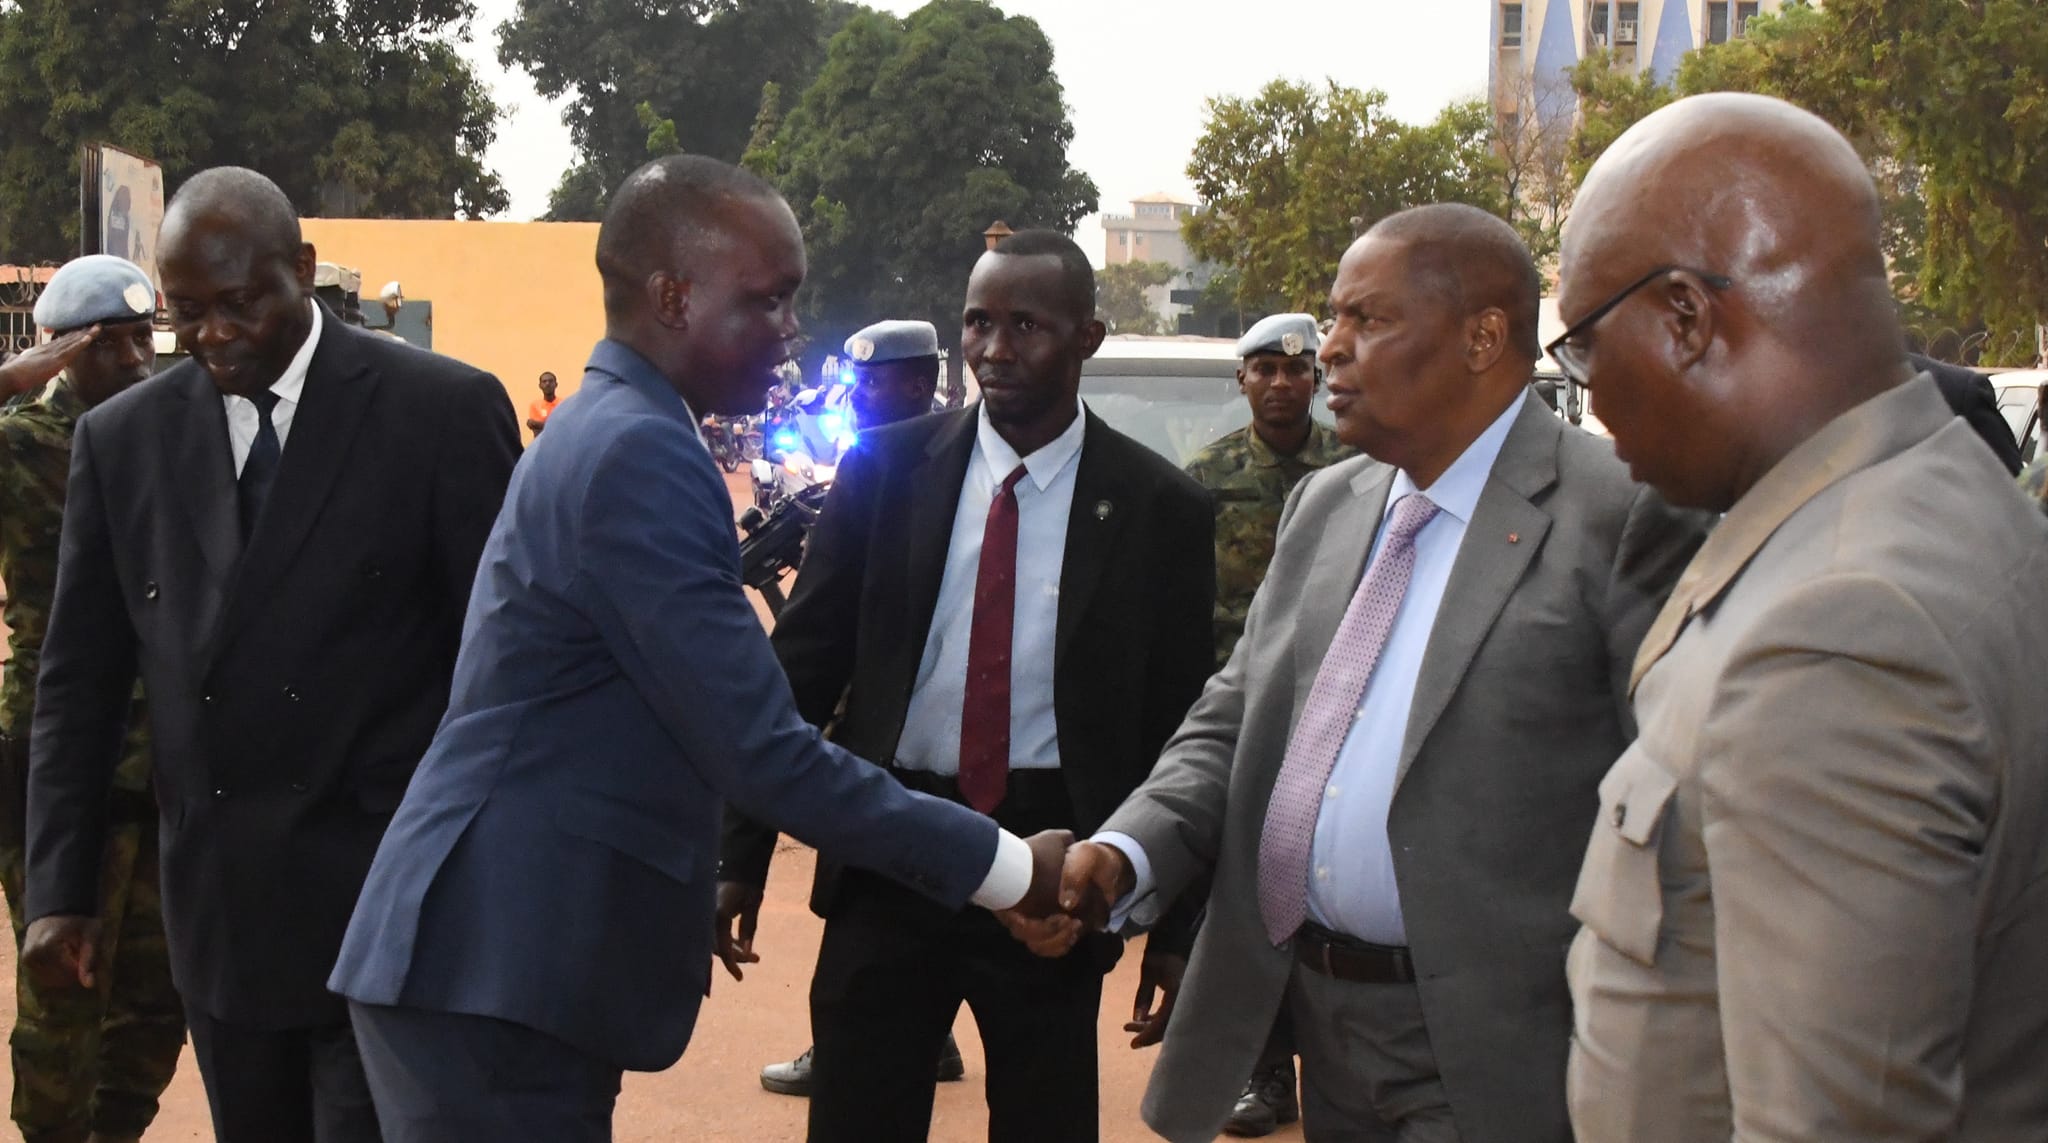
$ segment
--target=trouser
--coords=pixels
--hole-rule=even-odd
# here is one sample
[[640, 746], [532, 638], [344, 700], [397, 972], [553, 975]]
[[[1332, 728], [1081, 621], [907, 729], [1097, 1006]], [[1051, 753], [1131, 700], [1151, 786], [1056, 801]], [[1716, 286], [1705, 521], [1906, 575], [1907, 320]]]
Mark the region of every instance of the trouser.
[[1291, 1016], [1284, 1005], [1276, 1016], [1266, 1044], [1254, 1069], [1254, 1074], [1262, 1074], [1284, 1066], [1292, 1067], [1296, 1051]]
[[351, 1013], [386, 1143], [506, 1143], [520, 1139], [553, 1143], [610, 1143], [612, 1116], [622, 1077], [622, 1070], [545, 1033], [513, 1023], [485, 1017], [351, 1003]]
[[154, 1121], [160, 1096], [173, 1077], [185, 1037], [184, 1014], [172, 980], [162, 919], [157, 816], [148, 795], [123, 791], [115, 797], [134, 801], [110, 828], [102, 865], [99, 961], [95, 987], [41, 988], [21, 969], [19, 955], [25, 933], [23, 851], [17, 847], [0, 851], [0, 877], [14, 925], [17, 1015], [9, 1044], [14, 1078], [11, 1113], [26, 1143], [72, 1143], [94, 1132], [113, 1137], [138, 1136]]
[[[928, 1137], [935, 1090], [933, 1060], [962, 1003], [972, 1010], [986, 1055], [990, 1143], [1093, 1143], [1099, 1137], [1097, 1032], [1102, 980], [1120, 952], [1120, 941], [1097, 933], [1063, 959], [1036, 958], [982, 909], [949, 911], [878, 875], [850, 869], [845, 874], [829, 915], [810, 994], [815, 1052], [808, 1139], [813, 1143], [915, 1143]], [[993, 816], [1021, 835], [1072, 823], [1062, 776], [1054, 770], [1012, 774], [1009, 794]], [[950, 781], [898, 774], [906, 784], [938, 796], [958, 796]]]
[[375, 1111], [351, 1028], [347, 1023], [276, 1030], [221, 1021], [196, 1010], [188, 1013], [194, 1053], [206, 1091], [217, 1143], [380, 1143]]
[[1287, 1000], [1301, 1060], [1302, 1120], [1306, 1143], [1461, 1143], [1445, 1092], [1424, 1022], [1420, 994], [1413, 983], [1371, 984], [1340, 981], [1297, 963], [1288, 987]]

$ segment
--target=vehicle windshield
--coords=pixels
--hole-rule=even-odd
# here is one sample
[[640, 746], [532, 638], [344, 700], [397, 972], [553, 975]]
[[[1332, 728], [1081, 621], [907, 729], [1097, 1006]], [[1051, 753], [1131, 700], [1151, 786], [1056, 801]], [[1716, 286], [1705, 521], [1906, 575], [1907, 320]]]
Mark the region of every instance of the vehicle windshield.
[[[1087, 406], [1113, 428], [1139, 441], [1177, 466], [1185, 466], [1197, 451], [1215, 440], [1246, 425], [1251, 417], [1248, 403], [1238, 389], [1235, 360], [1122, 358], [1089, 360], [1084, 367], [1080, 393]], [[1332, 422], [1320, 388], [1312, 403], [1315, 416], [1326, 423]]]

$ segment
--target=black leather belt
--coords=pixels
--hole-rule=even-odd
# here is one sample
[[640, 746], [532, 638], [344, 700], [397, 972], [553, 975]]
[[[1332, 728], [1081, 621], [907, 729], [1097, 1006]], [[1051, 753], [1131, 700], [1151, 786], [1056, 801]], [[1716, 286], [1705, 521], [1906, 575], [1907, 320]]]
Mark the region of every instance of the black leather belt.
[[1303, 965], [1326, 976], [1353, 983], [1381, 984], [1414, 983], [1417, 979], [1408, 948], [1374, 944], [1332, 932], [1310, 922], [1305, 922], [1294, 938], [1295, 957]]

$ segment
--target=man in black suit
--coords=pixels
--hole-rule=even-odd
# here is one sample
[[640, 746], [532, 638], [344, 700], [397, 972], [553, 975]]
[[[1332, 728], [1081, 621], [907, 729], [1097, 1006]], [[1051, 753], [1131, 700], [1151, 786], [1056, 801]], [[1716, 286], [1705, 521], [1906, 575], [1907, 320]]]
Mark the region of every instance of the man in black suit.
[[510, 399], [490, 374], [346, 326], [312, 300], [315, 257], [283, 192], [256, 172], [224, 167], [193, 176], [170, 205], [162, 230], [161, 278], [173, 327], [193, 358], [97, 407], [77, 427], [56, 597], [44, 649], [31, 747], [25, 963], [49, 978], [89, 981], [96, 953], [99, 864], [123, 717], [138, 671], [150, 701], [163, 850], [163, 900], [171, 957], [220, 1143], [355, 1143], [380, 1137], [343, 1004], [324, 985], [374, 850], [446, 705], [464, 612], [481, 551], [519, 451]]
[[[907, 786], [976, 806], [1010, 829], [1091, 831], [1145, 776], [1209, 674], [1213, 520], [1204, 490], [1165, 461], [1085, 411], [1077, 397], [1082, 364], [1101, 343], [1092, 269], [1069, 238], [1029, 230], [1011, 237], [977, 263], [967, 287], [962, 350], [984, 393], [979, 405], [867, 432], [842, 466], [773, 639], [804, 717], [823, 726], [843, 704], [834, 740], [862, 756], [884, 762]], [[1112, 938], [1086, 942], [1065, 958], [1039, 962], [985, 914], [945, 911], [874, 876], [821, 864], [811, 904], [828, 921], [810, 996], [816, 1057], [809, 1135], [811, 1143], [895, 1143], [926, 1138], [934, 1094], [933, 1058], [963, 1001], [973, 1010], [986, 1051], [991, 1140], [1067, 1143], [1097, 1139], [1096, 1027], [1102, 976], [1119, 952]], [[773, 848], [773, 833], [738, 828], [728, 835], [720, 879], [745, 887], [751, 901], [733, 919], [748, 929]], [[1148, 937], [1146, 984], [1177, 988], [1184, 925]], [[747, 954], [722, 930], [721, 952]], [[1143, 1014], [1162, 1022], [1169, 1004]]]
[[1913, 367], [1931, 374], [1944, 399], [1957, 416], [1964, 419], [2010, 473], [2017, 476], [2023, 464], [2017, 442], [2011, 428], [2000, 411], [1996, 392], [1987, 377], [1965, 367], [1935, 360], [1919, 354], [1909, 354], [1908, 358]]

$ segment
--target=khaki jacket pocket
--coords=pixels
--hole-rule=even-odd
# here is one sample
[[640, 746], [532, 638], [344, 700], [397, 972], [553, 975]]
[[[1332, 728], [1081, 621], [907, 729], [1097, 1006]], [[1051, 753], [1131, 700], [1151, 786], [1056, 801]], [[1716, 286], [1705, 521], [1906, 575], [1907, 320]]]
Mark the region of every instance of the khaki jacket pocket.
[[1663, 900], [1658, 849], [1662, 825], [1677, 785], [1675, 778], [1637, 743], [1619, 758], [1599, 786], [1600, 809], [1570, 909], [1572, 915], [1611, 947], [1646, 966], [1654, 965], [1663, 916]]

